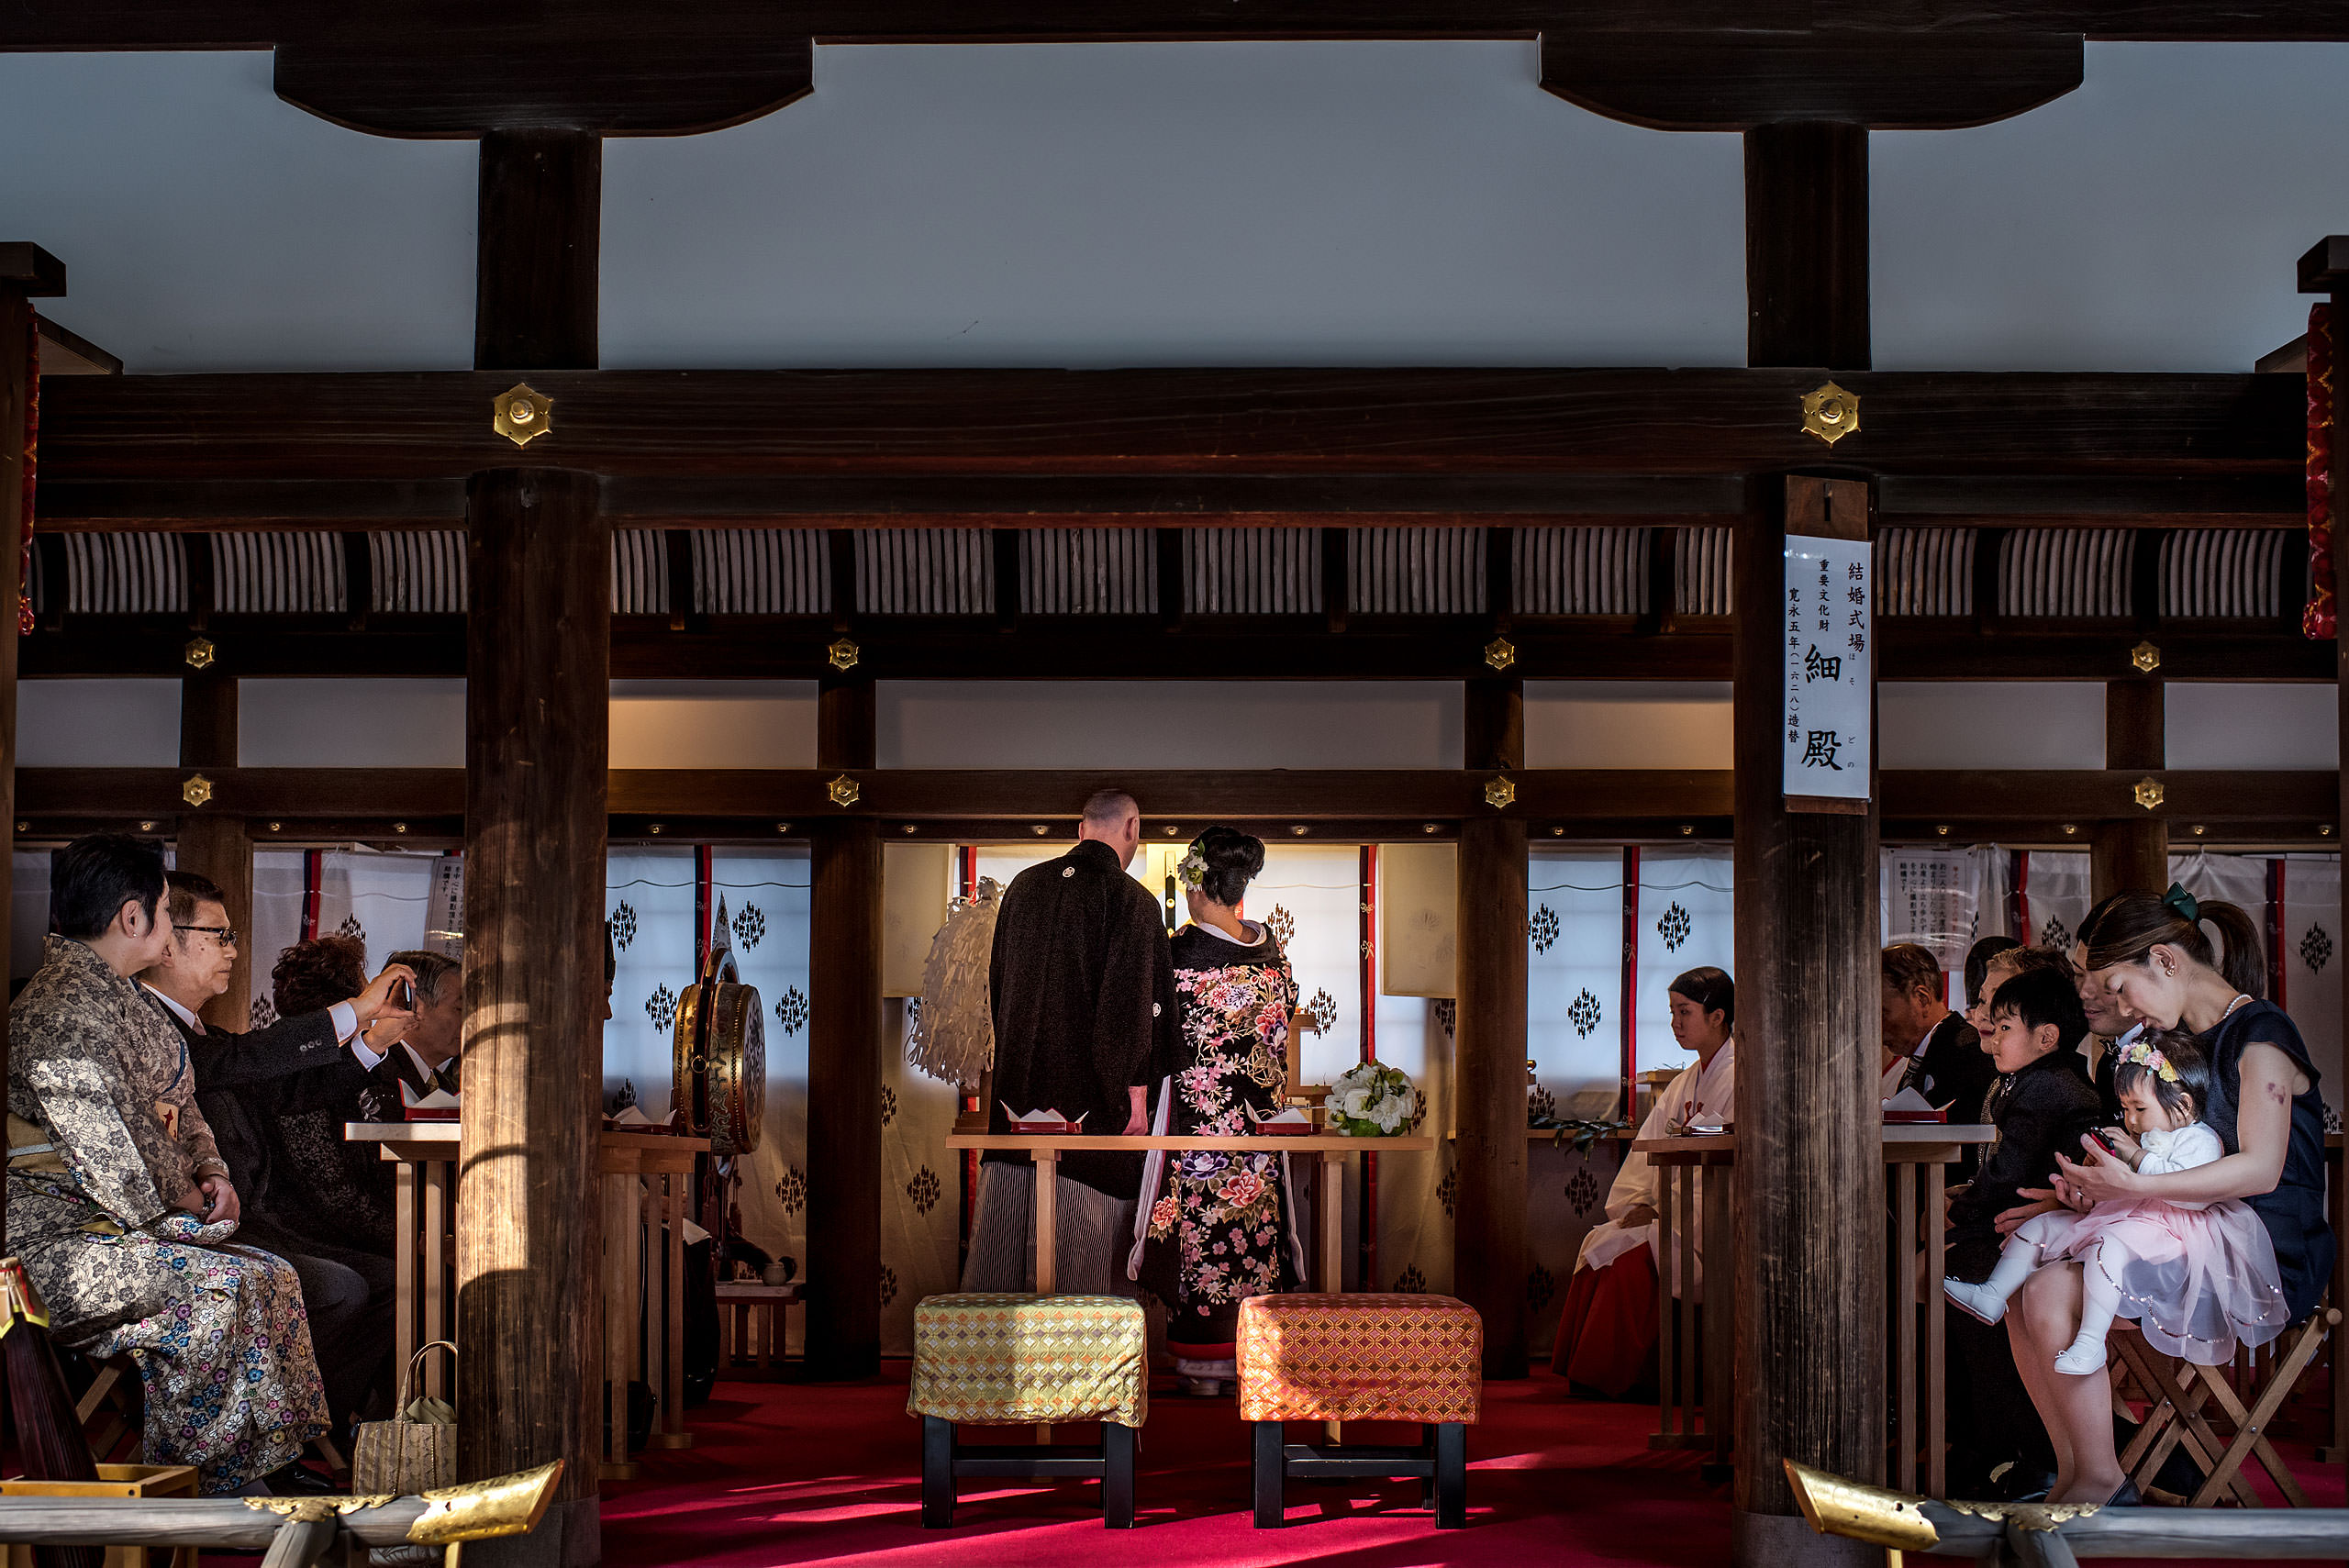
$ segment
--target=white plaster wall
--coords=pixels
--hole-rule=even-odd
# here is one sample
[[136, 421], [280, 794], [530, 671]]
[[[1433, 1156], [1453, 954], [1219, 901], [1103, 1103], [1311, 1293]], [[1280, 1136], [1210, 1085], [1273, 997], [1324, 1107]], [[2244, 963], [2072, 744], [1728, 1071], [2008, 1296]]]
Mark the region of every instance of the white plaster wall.
[[239, 762], [246, 767], [460, 768], [464, 767], [465, 683], [461, 679], [248, 679], [239, 682]]
[[22, 680], [17, 686], [17, 765], [21, 767], [176, 767], [180, 755], [181, 684], [177, 679]]
[[[461, 767], [464, 765], [464, 683], [461, 680], [247, 679], [239, 683], [240, 762], [246, 766], [320, 767]], [[815, 682], [636, 681], [613, 683], [610, 710], [610, 765], [618, 768], [796, 768], [815, 765]], [[176, 707], [172, 757], [176, 762]]]
[[2339, 714], [2336, 686], [2328, 683], [2178, 683], [2165, 685], [2166, 765], [2174, 769], [2259, 770], [2332, 770], [2339, 764]]
[[2256, 357], [2304, 332], [2310, 301], [2293, 289], [2292, 261], [2320, 238], [2349, 228], [2349, 126], [2337, 110], [2349, 79], [2349, 43], [2168, 44], [2090, 42], [2081, 88], [2031, 113], [1977, 129], [1875, 133], [1870, 137], [1874, 363], [1877, 370], [2248, 371]]
[[602, 356], [607, 366], [1569, 363], [1739, 364], [1743, 361], [1742, 148], [1735, 136], [1659, 133], [1603, 119], [1541, 89], [1539, 45], [1529, 39], [819, 47], [812, 95], [767, 117], [705, 137], [613, 139], [605, 149]]
[[2104, 688], [2102, 683], [1885, 682], [1878, 689], [1879, 767], [1887, 769], [2102, 769], [2105, 751]]
[[792, 769], [816, 766], [816, 682], [627, 681], [613, 683], [610, 714], [610, 753], [612, 767], [638, 769]]
[[1525, 685], [1525, 765], [1530, 768], [1718, 770], [1732, 766], [1732, 710], [1731, 683], [1606, 682], [1528, 681]]
[[1463, 690], [1457, 683], [1168, 682], [907, 682], [878, 683], [878, 762], [883, 768], [1115, 769], [1413, 769], [1458, 767], [1463, 754]]

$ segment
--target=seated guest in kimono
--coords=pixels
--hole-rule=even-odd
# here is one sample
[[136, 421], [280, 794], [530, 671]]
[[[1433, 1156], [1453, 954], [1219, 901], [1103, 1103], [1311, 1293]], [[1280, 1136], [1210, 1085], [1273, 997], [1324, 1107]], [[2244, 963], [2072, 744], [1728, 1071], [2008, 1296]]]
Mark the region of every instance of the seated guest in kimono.
[[[2078, 1049], [2088, 1029], [2069, 967], [2041, 964], [1999, 981], [1987, 1001], [1987, 1047], [1999, 1075], [1989, 1089], [1983, 1115], [1997, 1129], [1973, 1181], [1951, 1191], [1945, 1274], [1967, 1284], [1982, 1284], [1995, 1268], [2017, 1210], [2028, 1218], [2032, 1195], [2051, 1187], [2058, 1153], [2074, 1151], [2101, 1119], [2101, 1105]], [[2055, 1471], [2055, 1451], [2014, 1362], [2006, 1329], [1989, 1328], [1963, 1313], [1949, 1313], [1946, 1325], [1950, 1496], [2013, 1495]], [[2002, 1492], [1993, 1490], [1991, 1473], [2002, 1467]]]
[[[1252, 836], [1219, 825], [1195, 839], [1176, 870], [1193, 918], [1171, 940], [1180, 1035], [1168, 1077], [1163, 1080], [1152, 1129], [1156, 1134], [1242, 1136], [1284, 1108], [1286, 1094], [1286, 1043], [1297, 990], [1277, 939], [1261, 923], [1241, 919], [1238, 910], [1247, 886], [1264, 866], [1264, 845]], [[1240, 1303], [1247, 1297], [1298, 1288], [1306, 1273], [1286, 1155], [1196, 1150], [1146, 1155], [1129, 1278], [1138, 1278], [1167, 1306], [1167, 1345], [1192, 1394], [1213, 1395], [1236, 1377], [1235, 1340]]]
[[[365, 1207], [336, 1199], [323, 1211], [310, 1198], [304, 1166], [325, 1165], [340, 1170], [374, 1151], [348, 1145], [341, 1132], [347, 1121], [377, 1119], [395, 1097], [370, 1074], [383, 1060], [363, 1044], [362, 1028], [406, 1016], [388, 1006], [395, 984], [410, 973], [396, 965], [355, 990], [340, 984], [328, 1006], [281, 1008], [278, 1021], [246, 1034], [208, 1027], [197, 1009], [228, 988], [238, 949], [219, 887], [197, 874], [170, 873], [167, 898], [174, 932], [161, 962], [142, 973], [140, 982], [182, 1035], [194, 1067], [199, 1106], [211, 1125], [241, 1200], [239, 1240], [283, 1256], [299, 1275], [332, 1417], [339, 1427], [351, 1418], [368, 1390], [383, 1380], [395, 1299], [388, 1218], [373, 1235]], [[360, 980], [355, 969], [340, 980]]]
[[[372, 1020], [351, 1053], [367, 1069], [356, 1078], [338, 1072], [330, 1095], [280, 1109], [271, 1144], [271, 1214], [294, 1235], [353, 1250], [371, 1262], [352, 1264], [373, 1278], [374, 1264], [387, 1263], [394, 1254], [394, 1171], [373, 1146], [350, 1142], [341, 1134], [346, 1122], [403, 1120], [395, 1064], [398, 1037], [415, 1022], [414, 1012], [384, 1012]], [[273, 999], [284, 1016], [312, 1015], [364, 973], [364, 945], [359, 937], [338, 935], [300, 942], [283, 951], [273, 971]], [[385, 972], [410, 973], [395, 959]]]
[[130, 1355], [143, 1381], [147, 1463], [194, 1465], [206, 1495], [314, 1487], [294, 1474], [304, 1444], [327, 1428], [327, 1408], [295, 1271], [278, 1256], [232, 1242], [240, 1203], [195, 1095], [193, 1073], [180, 1035], [130, 977], [160, 962], [173, 936], [161, 853], [151, 842], [98, 834], [59, 850], [51, 866], [51, 926], [41, 967], [10, 1007], [7, 1237], [50, 1309], [56, 1341], [98, 1358]]
[[[1658, 1277], [1654, 1256], [1662, 1180], [1646, 1156], [1627, 1152], [1606, 1200], [1607, 1220], [1586, 1235], [1568, 1292], [1553, 1355], [1553, 1368], [1584, 1391], [1615, 1400], [1654, 1386], [1657, 1366]], [[1709, 965], [1682, 973], [1670, 985], [1671, 1027], [1677, 1043], [1698, 1056], [1659, 1096], [1637, 1133], [1641, 1140], [1664, 1137], [1688, 1124], [1729, 1124], [1734, 1118], [1734, 987], [1727, 973]], [[1697, 1240], [1698, 1279], [1702, 1280], [1705, 1240], [1700, 1232]], [[1680, 1295], [1675, 1255], [1674, 1296]]]

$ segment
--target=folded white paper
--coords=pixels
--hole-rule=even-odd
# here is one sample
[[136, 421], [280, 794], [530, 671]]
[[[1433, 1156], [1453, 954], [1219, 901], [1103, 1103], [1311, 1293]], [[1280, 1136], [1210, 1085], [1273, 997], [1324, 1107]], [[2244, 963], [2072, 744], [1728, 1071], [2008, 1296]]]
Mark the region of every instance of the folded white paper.
[[1256, 1124], [1262, 1126], [1279, 1125], [1309, 1124], [1311, 1118], [1305, 1111], [1291, 1106], [1274, 1116], [1254, 1118]]
[[1902, 1089], [1896, 1095], [1883, 1101], [1883, 1110], [1898, 1112], [1909, 1111], [1929, 1113], [1935, 1109], [1912, 1085]]
[[404, 1082], [401, 1085], [403, 1104], [409, 1110], [455, 1110], [461, 1107], [461, 1097], [440, 1089], [436, 1089], [419, 1098], [416, 1095], [413, 1086]]
[[1082, 1113], [1073, 1120], [1056, 1109], [1036, 1109], [1023, 1114], [1014, 1111], [1008, 1103], [998, 1101], [1008, 1118], [1014, 1125], [1042, 1123], [1065, 1123], [1072, 1126], [1081, 1126], [1085, 1113]]

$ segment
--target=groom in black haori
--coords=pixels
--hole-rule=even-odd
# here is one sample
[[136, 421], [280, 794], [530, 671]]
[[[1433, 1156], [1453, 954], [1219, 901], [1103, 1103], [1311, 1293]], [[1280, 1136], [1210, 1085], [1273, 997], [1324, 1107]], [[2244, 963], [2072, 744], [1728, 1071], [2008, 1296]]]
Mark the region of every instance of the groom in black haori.
[[[1140, 845], [1141, 827], [1137, 804], [1121, 791], [1103, 790], [1086, 801], [1077, 843], [1067, 854], [1022, 871], [1003, 895], [994, 937], [989, 984], [996, 1040], [988, 1130], [1007, 1134], [1010, 1111], [1059, 1110], [1089, 1137], [1138, 1135], [1148, 1131], [1147, 1087], [1163, 1075], [1163, 1045], [1175, 1016], [1171, 957], [1160, 902], [1125, 871]], [[1068, 1294], [1132, 1294], [1123, 1270], [1142, 1167], [1141, 1153], [1106, 1151], [1065, 1153], [1057, 1163], [1056, 1290]], [[1033, 1169], [1026, 1153], [990, 1151], [983, 1163], [973, 1234], [962, 1287], [967, 1291], [1026, 1291], [1033, 1281]]]

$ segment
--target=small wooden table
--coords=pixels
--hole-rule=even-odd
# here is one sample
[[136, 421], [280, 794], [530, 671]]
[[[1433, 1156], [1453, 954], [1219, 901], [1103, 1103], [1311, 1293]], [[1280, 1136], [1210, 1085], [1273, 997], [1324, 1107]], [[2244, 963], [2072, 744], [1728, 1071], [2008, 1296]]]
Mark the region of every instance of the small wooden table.
[[786, 1313], [805, 1301], [804, 1283], [796, 1280], [781, 1285], [742, 1282], [719, 1283], [716, 1288], [719, 1327], [718, 1378], [746, 1381], [782, 1381], [785, 1376]]
[[[1663, 1176], [1657, 1240], [1660, 1425], [1652, 1447], [1709, 1449], [1717, 1464], [1727, 1462], [1731, 1446], [1733, 1310], [1707, 1311], [1699, 1345], [1697, 1309], [1708, 1294], [1719, 1308], [1730, 1307], [1729, 1291], [1708, 1288], [1712, 1281], [1727, 1279], [1728, 1253], [1716, 1247], [1710, 1268], [1698, 1262], [1697, 1232], [1736, 1245], [1730, 1180], [1695, 1180], [1700, 1169], [1733, 1173], [1737, 1141], [1734, 1132], [1634, 1140], [1631, 1151], [1647, 1156]], [[1932, 1269], [1921, 1348], [1918, 1342], [1915, 1257], [1920, 1249], [1920, 1196], [1937, 1195], [1945, 1184], [1946, 1169], [1967, 1146], [1991, 1142], [1997, 1129], [1980, 1124], [1887, 1124], [1881, 1131], [1895, 1228], [1895, 1277], [1887, 1282], [1892, 1321], [1889, 1373], [1895, 1394], [1895, 1485], [1912, 1493], [1918, 1491], [1920, 1450], [1923, 1451], [1926, 1495], [1939, 1497], [1945, 1489], [1945, 1298], [1937, 1285], [1943, 1271]], [[1675, 1365], [1673, 1317], [1676, 1299], [1685, 1358], [1702, 1357], [1704, 1430], [1698, 1433], [1695, 1368]], [[1943, 1228], [1933, 1226], [1930, 1244], [1938, 1257], [1945, 1244]], [[1681, 1293], [1675, 1296], [1672, 1260], [1676, 1238]]]
[[947, 1139], [950, 1149], [1026, 1152], [1035, 1171], [1036, 1288], [1040, 1295], [1056, 1292], [1055, 1240], [1057, 1162], [1063, 1152], [1083, 1152], [1206, 1150], [1320, 1155], [1321, 1180], [1316, 1197], [1319, 1288], [1330, 1293], [1342, 1292], [1343, 1226], [1343, 1163], [1347, 1154], [1427, 1151], [1435, 1146], [1431, 1136], [1363, 1138], [1332, 1134], [1225, 1136], [1143, 1135], [1109, 1137], [957, 1134]]
[[[627, 1388], [639, 1374], [657, 1395], [658, 1411], [649, 1447], [685, 1448], [694, 1440], [684, 1426], [684, 1227], [695, 1156], [709, 1149], [707, 1139], [607, 1129], [600, 1134], [599, 1161], [604, 1244], [602, 1265], [604, 1377], [608, 1385], [604, 1477], [624, 1480], [637, 1472], [628, 1454]], [[395, 1352], [403, 1368], [423, 1343], [456, 1338], [453, 1255], [454, 1172], [462, 1135], [459, 1122], [346, 1123], [346, 1140], [379, 1144], [382, 1158], [395, 1163]], [[433, 1357], [425, 1369], [425, 1391], [447, 1398], [446, 1365]], [[645, 1243], [656, 1228], [663, 1237], [656, 1266]], [[645, 1290], [646, 1275], [657, 1269], [658, 1287]], [[644, 1315], [642, 1341], [635, 1331], [640, 1309]]]

